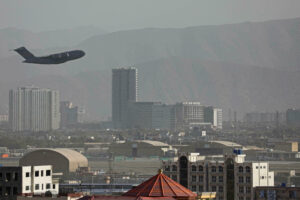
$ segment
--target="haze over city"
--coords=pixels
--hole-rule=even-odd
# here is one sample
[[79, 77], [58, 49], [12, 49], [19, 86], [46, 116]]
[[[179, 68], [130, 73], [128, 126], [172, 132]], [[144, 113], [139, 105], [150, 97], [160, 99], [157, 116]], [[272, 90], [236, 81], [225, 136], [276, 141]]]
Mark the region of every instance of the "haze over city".
[[205, 199], [228, 200], [300, 199], [300, 33], [300, 0], [229, 0], [223, 1], [201, 0], [43, 0], [0, 0], [0, 200], [41, 200], [45, 199], [102, 200], [110, 199], [143, 200], [200, 200]]

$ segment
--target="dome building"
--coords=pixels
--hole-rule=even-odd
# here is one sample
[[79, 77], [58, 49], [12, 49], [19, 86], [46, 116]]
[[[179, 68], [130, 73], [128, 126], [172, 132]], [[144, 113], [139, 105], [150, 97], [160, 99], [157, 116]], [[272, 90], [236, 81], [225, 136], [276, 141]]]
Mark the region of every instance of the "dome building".
[[87, 158], [80, 153], [74, 150], [70, 149], [60, 148], [56, 148], [58, 149], [38, 149], [30, 152], [24, 155], [19, 161], [19, 165], [22, 166], [27, 166], [48, 165], [52, 165], [53, 167], [53, 172], [56, 173], [61, 173], [61, 171], [64, 175], [75, 172], [79, 169], [82, 168], [87, 168], [88, 166], [88, 162]]

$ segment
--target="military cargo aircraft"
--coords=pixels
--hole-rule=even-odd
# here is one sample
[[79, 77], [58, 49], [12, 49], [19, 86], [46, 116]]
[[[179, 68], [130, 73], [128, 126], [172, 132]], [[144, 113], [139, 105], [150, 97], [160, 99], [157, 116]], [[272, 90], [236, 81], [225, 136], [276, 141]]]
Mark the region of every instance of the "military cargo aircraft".
[[76, 50], [53, 54], [47, 56], [37, 57], [35, 56], [24, 47], [21, 47], [13, 50], [15, 51], [21, 55], [21, 56], [26, 59], [22, 62], [24, 63], [43, 64], [58, 64], [65, 63], [65, 62], [81, 58], [82, 57], [85, 55], [85, 52], [81, 50]]

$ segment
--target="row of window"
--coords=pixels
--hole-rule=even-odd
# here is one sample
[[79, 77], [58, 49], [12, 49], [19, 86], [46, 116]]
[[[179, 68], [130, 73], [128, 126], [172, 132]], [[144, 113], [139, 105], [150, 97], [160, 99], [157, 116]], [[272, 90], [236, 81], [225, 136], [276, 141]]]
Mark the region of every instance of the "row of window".
[[[216, 166], [212, 166], [211, 168], [211, 172], [217, 172], [217, 167]], [[218, 167], [218, 172], [223, 172], [223, 167], [221, 166]]]
[[[238, 178], [238, 182], [240, 183], [251, 183], [251, 177], [249, 176], [245, 177], [245, 179], [244, 178], [243, 176], [239, 176]], [[211, 181], [214, 183], [216, 183], [218, 178], [218, 182], [220, 183], [223, 183], [224, 179], [224, 177], [222, 176], [211, 176]], [[190, 181], [195, 182], [199, 181], [197, 182], [203, 183], [204, 179], [204, 176], [198, 176], [198, 180], [197, 180], [197, 176], [192, 176], [192, 180]], [[177, 175], [173, 175], [171, 176], [174, 181], [177, 181]], [[245, 180], [245, 182], [243, 181]]]
[[[35, 190], [44, 190], [44, 184], [35, 184]], [[46, 184], [46, 188], [47, 190], [51, 189], [51, 184], [49, 183]], [[26, 189], [27, 191], [30, 190], [30, 186], [26, 186]], [[52, 189], [56, 189], [54, 188], [56, 187], [54, 183], [52, 186]]]
[[4, 173], [0, 172], [0, 181], [4, 180], [7, 181], [18, 181], [18, 173], [16, 172], [10, 172]]
[[[39, 170], [35, 171], [35, 177], [39, 177], [39, 176], [43, 177], [44, 175], [44, 170], [38, 171]], [[46, 170], [46, 176], [51, 176], [51, 170]]]
[[238, 169], [239, 173], [243, 173], [244, 171], [248, 173], [252, 172], [251, 171], [251, 168], [248, 166], [245, 167], [245, 171], [243, 166], [239, 166]]
[[[167, 171], [171, 171], [171, 166], [167, 166], [169, 165], [165, 166], [164, 170]], [[172, 165], [172, 171], [177, 171], [177, 166], [176, 165]]]
[[246, 187], [240, 186], [239, 189], [239, 193], [244, 194], [246, 191], [246, 194], [250, 194], [251, 192], [251, 187]]
[[266, 166], [256, 166], [256, 169], [260, 169], [258, 168], [262, 169], [266, 169]]
[[[224, 187], [222, 186], [217, 186], [219, 187], [215, 186], [212, 186], [211, 189], [212, 192], [216, 192], [223, 193], [224, 191]], [[204, 188], [201, 184], [198, 188], [198, 192], [204, 192]], [[196, 185], [192, 185], [192, 188], [191, 188], [193, 192], [197, 192], [197, 187]]]
[[[240, 184], [241, 183], [244, 183], [244, 177], [243, 176], [239, 176], [238, 180]], [[251, 177], [247, 176], [245, 180], [246, 180], [246, 183], [251, 183]]]
[[[199, 182], [203, 182], [204, 178], [203, 176], [199, 176], [198, 181]], [[196, 182], [197, 180], [197, 176], [192, 176], [192, 182]]]
[[[202, 165], [198, 166], [198, 169], [196, 165], [192, 165], [191, 167], [191, 171], [194, 172], [198, 172], [196, 171], [202, 172], [204, 171], [204, 167]], [[243, 166], [239, 166], [238, 169], [239, 173], [241, 173], [245, 172], [250, 173], [251, 171], [251, 167], [247, 166], [244, 168]], [[172, 165], [172, 167], [170, 166], [165, 166], [165, 171], [177, 171], [177, 167], [176, 165]], [[211, 168], [211, 172], [217, 172], [217, 168], [216, 166], [212, 166]], [[218, 166], [218, 172], [223, 172], [224, 170], [223, 166]], [[264, 167], [265, 169], [265, 166]]]

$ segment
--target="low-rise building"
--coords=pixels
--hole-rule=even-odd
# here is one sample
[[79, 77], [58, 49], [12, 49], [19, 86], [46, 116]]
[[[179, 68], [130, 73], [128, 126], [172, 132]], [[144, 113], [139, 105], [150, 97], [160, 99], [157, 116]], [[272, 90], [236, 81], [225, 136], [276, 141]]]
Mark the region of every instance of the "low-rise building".
[[26, 196], [35, 195], [41, 195], [49, 192], [53, 195], [57, 195], [59, 190], [58, 182], [55, 182], [52, 177], [52, 165], [45, 165], [43, 166], [30, 166], [8, 167], [0, 167], [0, 199], [16, 199], [17, 195], [22, 195]]
[[253, 197], [253, 188], [259, 186], [274, 186], [274, 172], [269, 172], [269, 164], [266, 162], [253, 162], [245, 161], [245, 155], [236, 150], [235, 154], [229, 155], [225, 155], [223, 159], [214, 161], [209, 160], [205, 160], [205, 157], [200, 155], [199, 153], [181, 154], [172, 161], [163, 161], [163, 167], [165, 171], [165, 174], [182, 185], [190, 189], [194, 192], [200, 193], [205, 192], [216, 192], [217, 196], [216, 199], [221, 200], [229, 200], [234, 199], [251, 200]]

